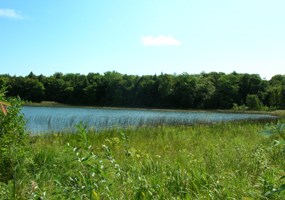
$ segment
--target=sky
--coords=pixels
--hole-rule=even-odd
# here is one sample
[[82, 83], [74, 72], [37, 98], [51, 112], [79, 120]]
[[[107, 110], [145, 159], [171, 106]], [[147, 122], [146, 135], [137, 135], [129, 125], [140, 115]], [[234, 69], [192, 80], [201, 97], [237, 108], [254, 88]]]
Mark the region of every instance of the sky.
[[170, 74], [180, 74], [186, 72], [190, 74], [198, 74], [202, 72], [219, 72], [230, 73], [234, 71], [240, 73], [258, 74], [263, 78], [268, 79], [277, 74], [285, 74], [285, 0], [279, 0], [121, 0], [50, 0], [46, 1], [32, 0], [0, 0], [0, 74], [7, 74], [21, 76], [27, 75], [31, 72], [38, 75], [42, 74], [48, 76], [58, 72], [87, 74], [91, 72], [102, 74], [107, 71], [115, 71], [125, 74], [150, 75], [165, 73]]

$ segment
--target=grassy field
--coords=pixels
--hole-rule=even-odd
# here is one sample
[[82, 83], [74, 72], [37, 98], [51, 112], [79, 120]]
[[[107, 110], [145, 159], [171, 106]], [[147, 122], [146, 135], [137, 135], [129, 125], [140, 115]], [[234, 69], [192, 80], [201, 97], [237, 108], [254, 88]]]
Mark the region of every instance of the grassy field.
[[282, 193], [269, 192], [281, 186], [284, 180], [279, 178], [284, 175], [285, 160], [284, 145], [274, 145], [274, 140], [279, 137], [265, 137], [261, 134], [265, 124], [256, 122], [233, 122], [208, 125], [184, 126], [164, 126], [131, 128], [123, 130], [107, 130], [99, 132], [87, 132], [82, 124], [78, 126], [76, 134], [64, 134], [54, 133], [30, 137], [29, 145], [24, 150], [12, 174], [14, 178], [0, 185], [0, 199], [120, 199], [254, 199], [285, 199]]

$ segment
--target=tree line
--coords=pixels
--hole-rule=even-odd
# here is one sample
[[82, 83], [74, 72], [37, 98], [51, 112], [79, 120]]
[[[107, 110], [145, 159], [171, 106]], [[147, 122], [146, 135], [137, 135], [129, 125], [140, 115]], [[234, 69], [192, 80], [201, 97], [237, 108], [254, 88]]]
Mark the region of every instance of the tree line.
[[0, 75], [0, 85], [6, 85], [7, 91], [7, 96], [18, 96], [25, 100], [34, 102], [51, 101], [74, 105], [106, 106], [127, 107], [162, 108], [203, 109], [215, 109], [246, 108], [253, 109], [270, 108], [274, 109], [285, 108], [285, 75], [275, 75], [269, 80], [264, 80], [257, 74], [241, 74], [235, 72], [228, 74], [217, 72], [194, 74], [183, 73], [179, 74], [141, 75], [143, 76], [122, 74], [114, 71], [102, 74], [96, 73], [90, 73], [86, 75], [75, 73], [61, 74], [63, 73], [56, 73], [50, 76], [38, 75], [31, 73], [26, 76], [13, 76], [6, 74]]

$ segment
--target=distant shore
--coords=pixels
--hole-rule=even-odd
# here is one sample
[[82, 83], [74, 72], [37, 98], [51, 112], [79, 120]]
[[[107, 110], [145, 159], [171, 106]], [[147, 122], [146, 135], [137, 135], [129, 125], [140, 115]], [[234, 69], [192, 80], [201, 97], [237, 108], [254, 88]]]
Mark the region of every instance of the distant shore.
[[28, 102], [23, 105], [26, 106], [30, 106], [57, 107], [70, 107], [89, 108], [106, 109], [123, 110], [121, 109], [134, 110], [150, 110], [163, 111], [172, 112], [174, 111], [187, 112], [191, 111], [196, 112], [215, 112], [234, 113], [240, 113], [259, 114], [264, 114], [273, 115], [281, 117], [285, 117], [285, 110], [265, 111], [240, 111], [228, 110], [218, 109], [214, 110], [192, 109], [184, 109], [156, 108], [148, 108], [128, 107], [114, 107], [96, 106], [76, 105], [66, 104], [60, 103], [53, 101], [43, 101], [41, 102], [36, 102], [38, 103], [32, 102]]

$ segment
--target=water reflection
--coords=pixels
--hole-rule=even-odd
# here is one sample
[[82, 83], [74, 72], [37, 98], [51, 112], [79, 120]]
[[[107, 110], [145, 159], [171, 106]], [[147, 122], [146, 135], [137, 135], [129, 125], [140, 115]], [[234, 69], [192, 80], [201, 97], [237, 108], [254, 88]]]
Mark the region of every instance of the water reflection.
[[168, 111], [146, 110], [115, 109], [81, 108], [71, 107], [73, 108], [65, 107], [38, 107], [24, 106], [22, 111], [27, 121], [27, 129], [34, 133], [53, 131], [73, 130], [74, 126], [82, 121], [85, 124], [90, 128], [96, 129], [120, 127], [165, 124], [181, 124], [188, 125], [198, 123], [203, 123], [222, 122], [238, 120], [270, 119], [276, 118], [274, 116], [255, 114], [222, 113], [212, 112], [204, 112]]

